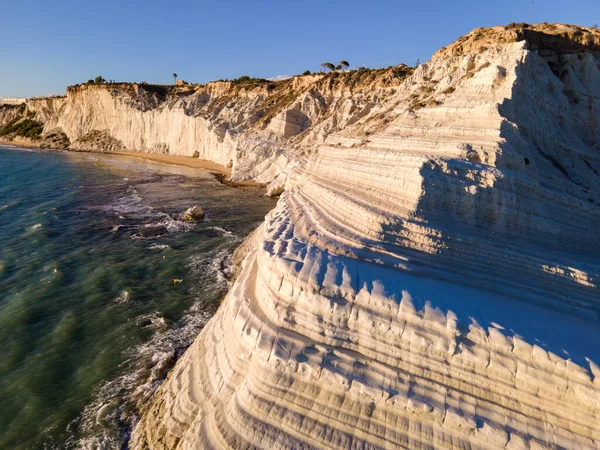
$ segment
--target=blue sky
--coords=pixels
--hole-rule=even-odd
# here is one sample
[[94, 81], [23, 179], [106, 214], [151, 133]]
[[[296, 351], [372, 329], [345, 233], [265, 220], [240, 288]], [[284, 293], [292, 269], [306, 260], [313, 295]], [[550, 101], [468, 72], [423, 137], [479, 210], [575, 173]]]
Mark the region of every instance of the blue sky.
[[[247, 75], [261, 77], [298, 74], [306, 70], [317, 71], [322, 61], [348, 60], [352, 66], [380, 67], [401, 63], [414, 64], [417, 58], [427, 60], [433, 52], [474, 28], [529, 20], [529, 0], [372, 0], [368, 1], [348, 0], [170, 0], [95, 0], [0, 0], [0, 96], [30, 96], [64, 92], [67, 86], [101, 75], [108, 79], [162, 83], [172, 82], [171, 74], [176, 71], [183, 79], [196, 82]], [[590, 26], [600, 21], [600, 0], [536, 0], [533, 22], [563, 22]]]

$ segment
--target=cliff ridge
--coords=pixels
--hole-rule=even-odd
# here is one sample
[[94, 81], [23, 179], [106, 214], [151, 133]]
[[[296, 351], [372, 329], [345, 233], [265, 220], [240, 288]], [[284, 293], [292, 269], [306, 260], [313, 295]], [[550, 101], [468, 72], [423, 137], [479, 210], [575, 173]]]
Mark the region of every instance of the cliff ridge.
[[513, 25], [473, 31], [437, 53], [418, 68], [399, 67], [299, 77], [279, 82], [217, 83], [156, 92], [143, 86], [82, 86], [71, 88], [64, 103], [44, 121], [44, 132], [60, 130], [76, 145], [121, 145], [127, 149], [188, 155], [199, 150], [200, 157], [233, 166], [232, 178], [270, 183], [268, 190], [281, 195], [276, 207], [244, 246], [240, 273], [220, 308], [173, 369], [145, 411], [132, 436], [132, 448], [172, 449], [201, 448], [600, 448], [600, 200], [600, 64], [598, 30], [562, 24]]

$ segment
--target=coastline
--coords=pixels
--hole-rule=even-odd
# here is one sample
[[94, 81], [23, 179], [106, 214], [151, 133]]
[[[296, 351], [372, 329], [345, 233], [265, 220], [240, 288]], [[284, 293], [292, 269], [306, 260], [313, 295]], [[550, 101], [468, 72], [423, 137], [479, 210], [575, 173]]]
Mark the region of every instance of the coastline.
[[111, 152], [101, 152], [90, 150], [72, 150], [64, 148], [49, 148], [39, 145], [34, 141], [24, 139], [8, 140], [4, 140], [0, 139], [0, 145], [27, 149], [50, 150], [48, 151], [57, 150], [72, 153], [88, 153], [123, 156], [142, 159], [143, 160], [165, 165], [185, 167], [204, 170], [210, 173], [221, 183], [231, 187], [249, 187], [266, 188], [265, 184], [256, 182], [252, 180], [236, 181], [232, 181], [228, 178], [232, 174], [232, 169], [211, 161], [202, 159], [178, 155], [146, 153], [146, 152], [125, 151]]
[[[135, 424], [142, 416], [143, 409], [168, 372], [172, 369], [183, 352], [191, 343], [214, 312], [209, 315], [197, 305], [205, 306], [197, 301], [185, 311], [186, 315], [177, 321], [177, 325], [156, 333], [155, 340], [144, 343], [132, 353], [138, 362], [130, 370], [114, 378], [109, 378], [102, 382], [95, 396], [86, 405], [76, 422], [86, 434], [92, 430], [102, 439], [112, 439], [112, 425], [117, 424], [124, 443]], [[224, 190], [230, 195], [243, 201], [251, 190], [228, 190], [211, 180], [210, 174], [218, 180], [226, 176], [212, 169], [227, 169], [207, 161], [183, 157], [159, 157], [162, 155], [150, 155], [125, 152], [87, 152], [61, 150], [55, 154], [71, 155], [77, 160], [100, 162], [110, 164], [113, 160], [136, 158], [142, 161], [152, 161], [151, 167], [161, 166], [182, 167], [202, 170], [206, 174], [199, 177], [209, 186], [217, 186], [209, 189]], [[219, 302], [225, 295], [240, 269], [235, 262], [235, 257], [245, 245], [249, 236], [255, 234], [251, 229], [249, 234], [236, 232], [230, 233], [228, 228], [221, 230], [223, 238], [232, 242], [231, 252], [216, 251], [196, 254], [192, 267], [194, 278], [213, 277], [215, 285], [223, 287], [223, 282], [228, 286], [214, 301]], [[2, 143], [17, 153], [31, 152], [40, 154], [47, 153], [52, 154], [51, 149]], [[164, 327], [160, 317], [148, 313], [139, 321], [148, 321], [149, 325], [142, 326], [153, 328]], [[157, 247], [152, 252], [162, 252], [170, 259], [175, 250]], [[129, 299], [128, 295], [122, 299], [116, 296], [115, 304], [122, 309]], [[117, 404], [123, 406], [124, 416], [119, 416], [111, 406]], [[153, 363], [152, 377], [145, 375], [146, 365]], [[212, 220], [206, 221], [210, 229], [214, 231], [217, 224]], [[132, 391], [122, 395], [116, 393], [128, 386]], [[93, 439], [86, 437], [83, 443], [92, 445]], [[181, 277], [190, 284], [192, 275]], [[131, 164], [120, 164], [116, 167], [123, 167], [128, 170]], [[173, 246], [178, 254], [182, 253], [182, 247]], [[242, 212], [242, 221], [248, 218], [248, 214]], [[168, 173], [180, 175], [175, 168]], [[262, 193], [255, 191], [253, 195], [265, 197]], [[195, 172], [190, 170], [183, 170], [181, 174], [187, 176], [186, 172]], [[189, 199], [191, 190], [185, 187]], [[204, 190], [199, 193], [199, 198], [205, 195]], [[195, 288], [198, 293], [207, 289]], [[133, 168], [138, 168], [141, 164], [134, 164]], [[141, 377], [139, 385], [135, 377]], [[45, 165], [38, 165], [42, 171]], [[163, 220], [159, 213], [157, 220]], [[239, 210], [232, 215], [239, 214]], [[97, 417], [102, 419], [99, 423]]]
[[[137, 264], [149, 260], [154, 270], [107, 261], [97, 239], [85, 241], [75, 234], [63, 246], [52, 244], [43, 263], [22, 265], [39, 271], [39, 280], [23, 275], [22, 286], [36, 290], [64, 264], [54, 250], [74, 246], [78, 260], [66, 261], [87, 277], [61, 277], [68, 289], [81, 279], [81, 301], [44, 337], [53, 355], [64, 329], [73, 330], [64, 345], [89, 350], [78, 338], [86, 335], [66, 320], [73, 315], [82, 325], [102, 307], [121, 319], [120, 309], [146, 307], [149, 311], [140, 323], [130, 320], [142, 336], [161, 333], [161, 337], [145, 344], [137, 382], [128, 381], [132, 391], [106, 390], [85, 417], [93, 427], [105, 423], [120, 427], [126, 448], [148, 450], [207, 447], [317, 448], [388, 447], [600, 448], [600, 237], [597, 226], [600, 216], [600, 143], [597, 89], [600, 85], [600, 30], [568, 25], [517, 23], [474, 31], [441, 49], [423, 64], [304, 75], [281, 81], [241, 78], [192, 88], [130, 83], [85, 83], [70, 87], [64, 100], [28, 100], [25, 108], [1, 112], [16, 146], [41, 149], [18, 152], [39, 162], [29, 166], [7, 165], [7, 181], [16, 173], [25, 181], [6, 188], [6, 225], [32, 212], [24, 204], [64, 190], [44, 189], [36, 173], [62, 181], [48, 159], [71, 160], [102, 169], [114, 163], [120, 190], [98, 234]], [[84, 190], [86, 175], [65, 186], [72, 209], [44, 209], [11, 235], [28, 246], [27, 256], [36, 257], [44, 237], [60, 239], [62, 229], [45, 226], [55, 216], [92, 221], [88, 227], [96, 230], [99, 217], [86, 214], [97, 195], [111, 193], [108, 174]], [[256, 220], [259, 225], [241, 244], [233, 228], [252, 213], [250, 196], [275, 206]], [[35, 371], [29, 384], [15, 376], [14, 386], [26, 388], [8, 396], [16, 413], [23, 409], [20, 395], [37, 394]], [[180, 220], [185, 200], [206, 210], [206, 219], [195, 225]], [[183, 299], [211, 293], [210, 304], [201, 299], [173, 321], [171, 311]], [[173, 269], [173, 259], [222, 241], [228, 242]], [[16, 288], [25, 333], [34, 314]], [[175, 233], [190, 230], [172, 242], [144, 242], [171, 230]], [[10, 254], [0, 262], [3, 276], [21, 263]], [[229, 179], [267, 180], [268, 186], [236, 182]], [[61, 377], [69, 389], [78, 388], [77, 378]], [[190, 331], [188, 310], [201, 323]], [[100, 302], [103, 288], [110, 293], [108, 307]], [[125, 408], [112, 401], [114, 391], [124, 399]], [[149, 178], [128, 176], [132, 166]], [[102, 353], [95, 352], [93, 362], [103, 367]], [[108, 327], [97, 327], [99, 337], [109, 336]], [[164, 302], [163, 313], [154, 316], [157, 302]], [[61, 149], [54, 158], [35, 155]], [[214, 189], [214, 203], [201, 201]], [[113, 334], [116, 343], [126, 342], [123, 334]], [[25, 199], [12, 209], [17, 193]], [[205, 287], [216, 280], [220, 291]], [[156, 198], [154, 209], [144, 199]], [[10, 338], [13, 326], [2, 327]], [[122, 241], [124, 233], [137, 242]], [[189, 172], [199, 180], [183, 179]]]
[[[144, 159], [163, 164], [182, 166], [193, 168], [203, 169], [213, 173], [217, 173], [228, 178], [231, 174], [231, 169], [216, 163], [206, 160], [178, 155], [162, 154], [157, 154], [141, 152], [125, 151], [120, 151], [118, 152], [101, 152], [104, 154], [120, 155]], [[90, 151], [93, 153], [100, 153], [98, 152]]]
[[140, 152], [101, 152], [107, 154], [119, 155], [143, 159], [162, 164], [180, 166], [205, 170], [213, 174], [218, 181], [230, 187], [250, 187], [265, 188], [266, 184], [256, 182], [252, 180], [237, 181], [233, 181], [229, 179], [232, 169], [211, 161], [202, 159], [183, 156], [179, 155], [159, 154]]

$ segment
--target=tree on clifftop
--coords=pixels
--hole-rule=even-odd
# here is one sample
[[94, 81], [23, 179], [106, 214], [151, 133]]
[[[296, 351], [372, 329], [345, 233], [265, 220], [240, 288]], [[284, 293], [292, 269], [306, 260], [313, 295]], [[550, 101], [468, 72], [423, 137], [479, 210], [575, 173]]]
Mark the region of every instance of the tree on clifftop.
[[175, 84], [178, 76], [177, 73], [173, 73], [172, 75], [174, 79], [174, 82]]
[[332, 63], [328, 62], [325, 62], [321, 64], [321, 67], [328, 70], [333, 71], [337, 70], [336, 69], [336, 68]]
[[345, 60], [341, 60], [339, 64], [342, 68], [348, 68], [349, 66], [349, 62]]
[[105, 83], [106, 81], [102, 76], [98, 76], [94, 79], [94, 83], [96, 84]]

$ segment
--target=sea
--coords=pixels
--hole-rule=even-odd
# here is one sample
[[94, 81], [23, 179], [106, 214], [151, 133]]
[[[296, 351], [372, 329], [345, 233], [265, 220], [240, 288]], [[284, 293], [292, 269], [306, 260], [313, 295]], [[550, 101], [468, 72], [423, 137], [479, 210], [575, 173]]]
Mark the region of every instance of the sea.
[[[140, 410], [163, 381], [167, 373], [213, 315], [231, 284], [233, 251], [275, 205], [258, 187], [227, 187], [206, 171], [154, 163], [126, 156], [19, 149], [0, 146], [0, 449], [126, 449]], [[182, 212], [197, 204], [207, 212], [204, 220], [194, 223], [180, 221]]]

